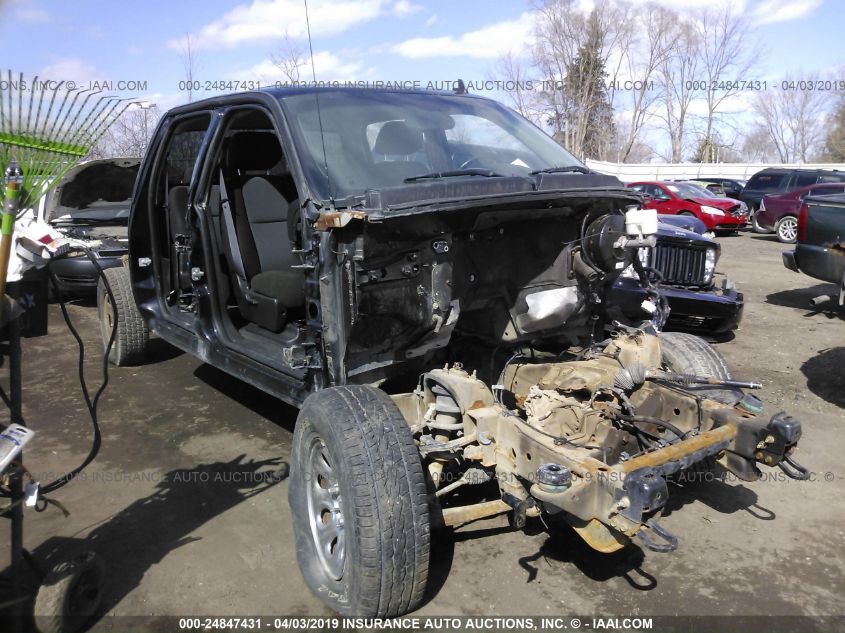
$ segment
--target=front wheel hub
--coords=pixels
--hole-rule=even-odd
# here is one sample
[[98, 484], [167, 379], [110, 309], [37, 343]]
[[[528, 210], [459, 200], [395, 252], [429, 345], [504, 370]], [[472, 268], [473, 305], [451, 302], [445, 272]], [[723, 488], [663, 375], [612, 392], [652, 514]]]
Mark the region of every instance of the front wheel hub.
[[309, 450], [307, 463], [308, 467], [307, 493], [308, 515], [311, 532], [318, 560], [323, 571], [330, 578], [337, 580], [342, 579], [346, 554], [346, 534], [344, 523], [342, 500], [338, 479], [330, 461], [326, 447], [321, 438], [315, 437]]

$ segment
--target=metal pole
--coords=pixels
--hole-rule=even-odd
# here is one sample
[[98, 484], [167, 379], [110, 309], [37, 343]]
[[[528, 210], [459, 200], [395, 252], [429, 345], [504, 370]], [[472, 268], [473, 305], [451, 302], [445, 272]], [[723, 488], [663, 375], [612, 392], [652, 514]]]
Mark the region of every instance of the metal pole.
[[[11, 510], [11, 534], [12, 610], [12, 621], [16, 630], [21, 630], [24, 603], [22, 591], [23, 553], [23, 472], [15, 467], [10, 483], [11, 495], [10, 501], [14, 506]], [[12, 423], [23, 424], [22, 411], [21, 374], [21, 347], [19, 318], [13, 318], [8, 321], [9, 345], [9, 364], [10, 386], [9, 396], [11, 407], [10, 415]], [[23, 452], [17, 457], [22, 464]]]
[[0, 316], [2, 316], [2, 307], [4, 301], [7, 274], [11, 253], [13, 236], [22, 180], [22, 173], [16, 160], [12, 160], [5, 170], [5, 196], [0, 225]]

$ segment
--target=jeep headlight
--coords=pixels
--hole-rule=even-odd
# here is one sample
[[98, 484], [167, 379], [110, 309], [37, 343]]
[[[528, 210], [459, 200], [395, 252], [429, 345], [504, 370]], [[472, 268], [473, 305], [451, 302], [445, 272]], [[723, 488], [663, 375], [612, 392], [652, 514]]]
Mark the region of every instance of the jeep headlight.
[[718, 258], [718, 253], [716, 248], [708, 248], [705, 252], [704, 279], [705, 283], [709, 283], [712, 281]]
[[701, 205], [701, 211], [706, 214], [710, 215], [719, 216], [724, 215], [725, 212], [721, 209], [705, 205]]
[[[650, 257], [650, 249], [647, 247], [638, 248], [637, 256], [644, 267], [649, 265]], [[633, 265], [629, 265], [622, 273], [620, 276], [634, 279], [638, 279], [638, 275]]]

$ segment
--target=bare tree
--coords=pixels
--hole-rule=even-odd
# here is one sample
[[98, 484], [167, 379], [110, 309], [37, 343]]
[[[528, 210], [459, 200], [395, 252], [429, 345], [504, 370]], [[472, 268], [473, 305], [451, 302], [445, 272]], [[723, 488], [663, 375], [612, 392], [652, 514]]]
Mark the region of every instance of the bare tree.
[[115, 122], [93, 148], [88, 158], [125, 157], [139, 157], [143, 156], [161, 114], [157, 106], [153, 105], [146, 108], [130, 106]]
[[305, 49], [285, 32], [278, 50], [270, 54], [271, 62], [280, 70], [288, 82], [292, 83], [296, 83], [300, 81], [301, 73], [300, 69], [306, 66], [308, 62], [308, 58]]
[[534, 63], [543, 82], [543, 88], [538, 94], [545, 119], [556, 139], [582, 158], [588, 153], [597, 158], [603, 158], [612, 145], [613, 129], [612, 111], [607, 88], [608, 67], [615, 71], [611, 55], [618, 50], [626, 23], [619, 17], [620, 5], [609, 0], [600, 0], [588, 14], [582, 13], [576, 0], [546, 0], [537, 4], [537, 23], [533, 53]]
[[831, 102], [831, 93], [803, 88], [805, 82], [809, 84], [818, 82], [818, 76], [812, 75], [801, 80], [796, 80], [790, 76], [785, 77], [773, 93], [758, 94], [753, 105], [754, 111], [759, 115], [763, 125], [781, 161], [785, 163], [796, 162], [809, 162], [822, 153], [824, 142], [825, 121]]
[[[641, 134], [654, 112], [655, 105], [660, 95], [654, 88], [654, 81], [660, 70], [667, 63], [675, 43], [671, 39], [678, 15], [662, 6], [650, 3], [640, 10], [630, 24], [632, 28], [627, 33], [636, 33], [636, 37], [624, 39], [624, 47], [620, 52], [620, 57], [625, 63], [625, 71], [628, 79], [631, 97], [629, 109], [624, 116], [626, 125], [618, 126], [626, 131], [619, 148], [618, 161], [625, 162], [629, 160]], [[618, 85], [619, 81], [614, 81], [612, 85]], [[642, 154], [641, 150], [636, 154]]]
[[658, 73], [659, 80], [662, 85], [661, 110], [659, 117], [662, 121], [670, 143], [670, 154], [666, 158], [672, 162], [681, 162], [685, 146], [689, 123], [690, 107], [696, 96], [696, 81], [699, 76], [699, 69], [701, 42], [697, 29], [688, 21], [678, 21], [668, 38], [673, 42], [672, 52], [659, 64]]
[[747, 80], [752, 69], [759, 51], [749, 46], [747, 35], [750, 29], [750, 22], [743, 14], [736, 12], [728, 3], [701, 10], [693, 21], [698, 36], [700, 60], [700, 81], [703, 82], [702, 95], [706, 105], [703, 140], [706, 147], [711, 148], [711, 153], [705, 162], [713, 162], [714, 134], [714, 125], [726, 102], [743, 90], [742, 81]]
[[179, 54], [184, 70], [184, 79], [189, 104], [193, 100], [196, 77], [197, 65], [197, 57], [194, 48], [194, 38], [190, 33], [186, 33], [185, 37], [181, 45]]
[[529, 89], [532, 79], [527, 62], [523, 59], [514, 55], [510, 50], [497, 60], [494, 70], [495, 74], [505, 82], [503, 91], [514, 109], [522, 115], [536, 123], [541, 123], [540, 117], [537, 116], [537, 106], [535, 94]]
[[773, 162], [778, 160], [777, 152], [768, 131], [766, 127], [762, 125], [757, 125], [743, 138], [739, 144], [740, 159], [736, 162]]

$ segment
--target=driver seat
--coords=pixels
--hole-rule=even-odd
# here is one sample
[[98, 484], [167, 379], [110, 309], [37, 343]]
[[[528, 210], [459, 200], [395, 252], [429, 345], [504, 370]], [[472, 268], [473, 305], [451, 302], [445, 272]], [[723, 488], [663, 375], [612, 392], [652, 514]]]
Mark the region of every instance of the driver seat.
[[[430, 171], [429, 167], [418, 161], [407, 160], [408, 157], [415, 154], [423, 148], [423, 136], [421, 130], [409, 126], [403, 121], [398, 121], [385, 122], [378, 133], [372, 150], [374, 154], [385, 156], [385, 160], [374, 163], [374, 170], [378, 182], [385, 185], [401, 185], [405, 178], [421, 175]], [[402, 157], [398, 161], [394, 157]], [[388, 155], [391, 159], [387, 160]]]

